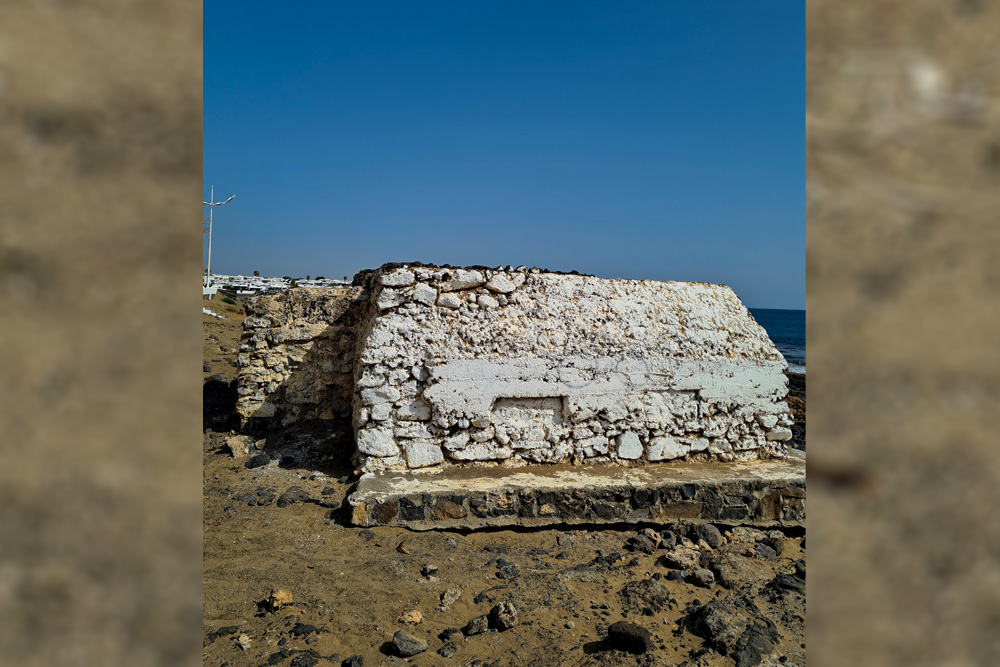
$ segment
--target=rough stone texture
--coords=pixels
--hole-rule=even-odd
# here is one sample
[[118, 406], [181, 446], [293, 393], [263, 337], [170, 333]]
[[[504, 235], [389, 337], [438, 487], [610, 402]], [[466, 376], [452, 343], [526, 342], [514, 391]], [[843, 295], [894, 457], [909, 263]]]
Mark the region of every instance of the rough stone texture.
[[348, 419], [351, 414], [354, 389], [354, 364], [358, 325], [367, 311], [369, 292], [360, 288], [346, 289], [297, 289], [278, 294], [246, 300], [247, 317], [237, 359], [238, 389], [237, 411], [246, 429], [254, 429], [314, 420]]
[[[603, 464], [575, 466], [564, 464], [515, 469], [438, 467], [433, 475], [422, 471], [363, 475], [349, 500], [353, 524], [360, 526], [404, 526], [416, 530], [569, 524], [664, 522], [677, 519], [714, 522], [721, 525], [802, 526], [805, 518], [805, 460], [798, 458], [741, 463], [705, 462], [675, 462], [625, 468]], [[697, 551], [691, 550], [695, 559], [675, 566], [693, 568], [698, 564]], [[694, 535], [712, 533], [712, 527]]]
[[394, 264], [358, 274], [351, 290], [299, 289], [250, 301], [239, 357], [238, 411], [246, 428], [352, 417], [356, 443], [355, 464], [361, 473], [438, 467], [583, 463], [639, 465], [677, 459], [739, 462], [785, 456], [792, 418], [783, 399], [787, 393], [786, 362], [729, 287], [700, 283], [614, 280], [525, 269], [452, 268]]
[[[430, 456], [405, 456], [390, 447], [360, 448], [356, 463], [362, 473], [448, 464], [521, 466], [533, 463], [644, 463], [683, 458], [743, 461], [782, 455], [791, 417], [783, 400], [787, 392], [784, 360], [729, 287], [700, 283], [613, 280], [526, 270], [464, 269], [393, 265], [358, 276], [354, 283], [368, 291], [372, 307], [359, 337], [355, 366], [354, 422], [359, 442], [387, 437], [381, 429], [390, 428], [401, 450], [429, 452]], [[411, 421], [425, 422], [425, 430], [414, 436], [398, 428]], [[369, 419], [376, 406], [384, 419]]]

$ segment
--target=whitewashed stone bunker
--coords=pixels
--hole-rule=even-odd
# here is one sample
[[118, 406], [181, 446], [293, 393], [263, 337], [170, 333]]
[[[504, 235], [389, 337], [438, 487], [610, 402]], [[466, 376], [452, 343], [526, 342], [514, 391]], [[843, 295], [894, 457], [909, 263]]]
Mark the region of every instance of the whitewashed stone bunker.
[[287, 296], [258, 299], [247, 322], [241, 358], [239, 413], [246, 419], [278, 419], [283, 423], [344, 413], [349, 402], [356, 443], [355, 463], [360, 473], [465, 466], [516, 466], [557, 463], [640, 464], [677, 459], [739, 461], [783, 457], [792, 422], [786, 403], [786, 362], [730, 288], [714, 284], [618, 280], [524, 269], [446, 268], [411, 265], [388, 265], [357, 276], [353, 292], [336, 297], [339, 306], [323, 305], [323, 290], [312, 290], [293, 307]]

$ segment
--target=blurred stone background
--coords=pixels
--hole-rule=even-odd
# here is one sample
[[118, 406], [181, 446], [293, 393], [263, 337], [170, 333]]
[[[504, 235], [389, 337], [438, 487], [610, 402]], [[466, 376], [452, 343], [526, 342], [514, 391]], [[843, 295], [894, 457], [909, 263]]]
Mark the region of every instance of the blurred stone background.
[[200, 662], [201, 596], [200, 360], [201, 168], [201, 3], [188, 0], [20, 1], [0, 2], [0, 185], [0, 437], [0, 664], [27, 666], [126, 665], [194, 665]]
[[807, 5], [807, 326], [810, 384], [809, 458], [809, 653], [813, 665], [946, 665], [950, 667], [1000, 664], [1000, 523], [992, 515], [1000, 477], [1000, 454], [995, 433], [1000, 364], [996, 321], [1000, 304], [1000, 223], [1000, 4], [977, 0], [808, 0]]

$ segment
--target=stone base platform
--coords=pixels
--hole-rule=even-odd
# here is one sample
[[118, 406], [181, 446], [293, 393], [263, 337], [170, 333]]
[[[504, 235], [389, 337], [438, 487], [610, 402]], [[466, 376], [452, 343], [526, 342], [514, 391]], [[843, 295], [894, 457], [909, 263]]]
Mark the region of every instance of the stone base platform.
[[448, 468], [425, 472], [364, 474], [349, 499], [355, 526], [403, 526], [414, 530], [465, 529], [500, 526], [534, 527], [555, 524], [599, 524], [657, 522], [682, 519], [767, 527], [802, 527], [805, 517], [805, 460], [803, 454], [795, 451], [789, 459], [738, 463], [662, 463], [639, 467], [551, 465], [516, 468]]

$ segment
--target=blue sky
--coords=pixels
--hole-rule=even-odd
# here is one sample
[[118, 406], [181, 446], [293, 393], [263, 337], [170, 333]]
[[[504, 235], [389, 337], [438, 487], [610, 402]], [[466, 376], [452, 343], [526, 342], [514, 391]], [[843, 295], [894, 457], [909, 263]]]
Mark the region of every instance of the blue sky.
[[204, 190], [214, 184], [217, 202], [235, 193], [234, 201], [216, 209], [212, 253], [213, 273], [340, 277], [390, 261], [529, 266], [633, 279], [708, 281], [729, 284], [749, 307], [802, 309], [805, 303], [804, 144], [804, 8], [802, 2], [404, 2], [254, 3], [206, 0], [204, 23]]

